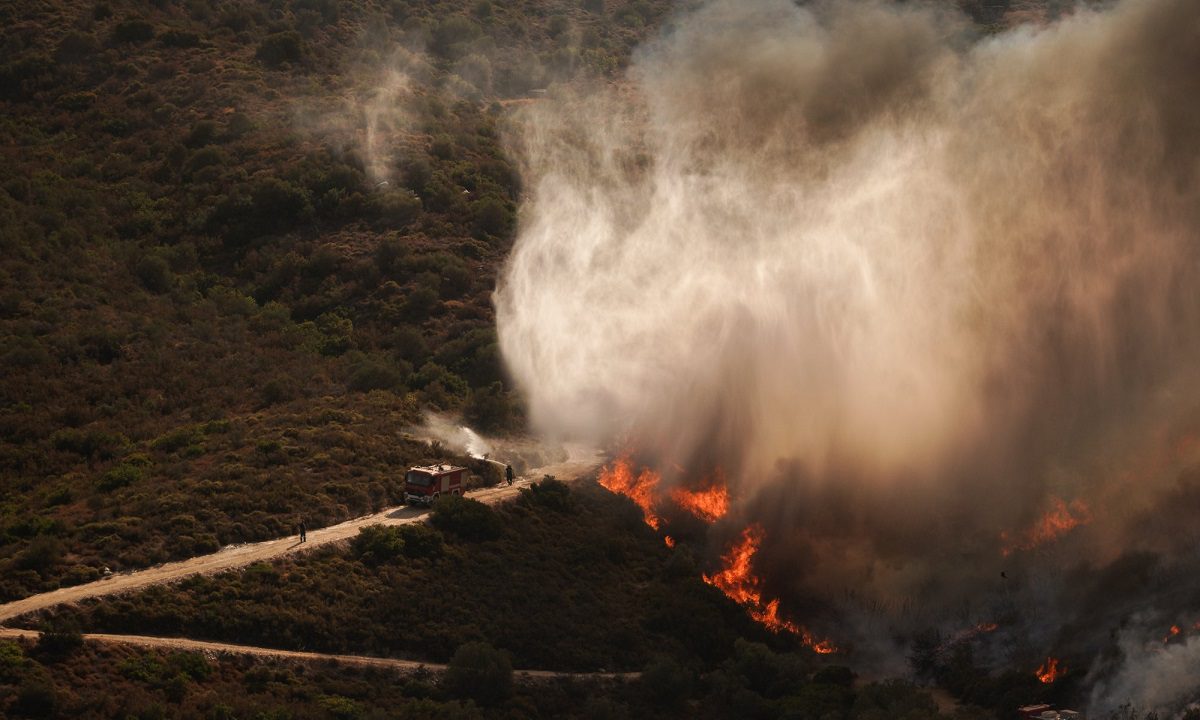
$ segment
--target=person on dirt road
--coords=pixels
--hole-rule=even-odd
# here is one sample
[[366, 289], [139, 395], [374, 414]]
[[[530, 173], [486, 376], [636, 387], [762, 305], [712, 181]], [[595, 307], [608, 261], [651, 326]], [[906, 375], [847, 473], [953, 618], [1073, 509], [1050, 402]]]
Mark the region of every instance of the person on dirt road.
[[506, 475], [507, 483], [510, 487], [513, 483], [514, 479], [514, 474], [511, 465], [506, 465]]
[[299, 537], [299, 542], [303, 543], [306, 542], [306, 528], [305, 524], [303, 520], [301, 520], [298, 525]]

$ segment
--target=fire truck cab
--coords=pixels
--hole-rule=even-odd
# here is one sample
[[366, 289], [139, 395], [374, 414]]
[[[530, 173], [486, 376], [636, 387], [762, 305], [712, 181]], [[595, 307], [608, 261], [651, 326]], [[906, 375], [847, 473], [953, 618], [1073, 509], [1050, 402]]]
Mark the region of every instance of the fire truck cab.
[[463, 467], [444, 465], [435, 465], [426, 467], [412, 467], [406, 472], [404, 496], [406, 503], [430, 505], [443, 494], [461, 496], [467, 470]]

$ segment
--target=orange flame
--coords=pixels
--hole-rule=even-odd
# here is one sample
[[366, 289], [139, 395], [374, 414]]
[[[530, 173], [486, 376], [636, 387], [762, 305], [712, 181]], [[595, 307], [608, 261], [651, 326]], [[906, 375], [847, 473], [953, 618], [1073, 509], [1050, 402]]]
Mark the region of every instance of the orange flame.
[[1006, 532], [1001, 532], [1001, 540], [1006, 544], [1002, 549], [1002, 555], [1007, 556], [1016, 550], [1030, 550], [1054, 540], [1078, 526], [1090, 523], [1092, 518], [1088, 505], [1080, 499], [1073, 500], [1069, 505], [1056, 496], [1052, 501], [1052, 508], [1034, 525], [1021, 534], [1020, 539], [1014, 539]]
[[669, 548], [675, 548], [675, 541], [671, 535], [667, 535], [663, 537], [665, 545]]
[[1060, 665], [1060, 661], [1056, 658], [1048, 657], [1045, 663], [1040, 666], [1035, 673], [1041, 683], [1049, 684], [1054, 682], [1066, 674], [1067, 669], [1065, 665]]
[[1169, 630], [1169, 632], [1163, 639], [1163, 643], [1166, 644], [1173, 638], [1177, 636], [1182, 632], [1181, 628], [1177, 625], [1172, 625]]
[[751, 565], [752, 559], [761, 544], [763, 531], [756, 525], [745, 529], [740, 537], [722, 558], [723, 564], [722, 570], [713, 575], [703, 575], [704, 581], [718, 588], [729, 598], [746, 607], [748, 614], [756, 621], [775, 632], [787, 631], [799, 636], [804, 644], [819, 654], [837, 653], [837, 647], [828, 640], [817, 640], [807, 629], [779, 616], [779, 599], [763, 602], [759, 579], [753, 575]]
[[670, 492], [671, 499], [682, 508], [699, 518], [709, 522], [714, 522], [727, 514], [729, 507], [729, 496], [728, 491], [723, 482], [719, 481], [701, 490], [690, 490], [683, 488], [673, 488]]
[[616, 460], [611, 467], [602, 468], [598, 481], [600, 485], [613, 492], [629, 497], [642, 509], [645, 522], [651, 527], [657, 530], [661, 524], [661, 519], [654, 510], [656, 501], [655, 491], [661, 479], [658, 474], [648, 469], [644, 469], [635, 476], [628, 458], [623, 457]]

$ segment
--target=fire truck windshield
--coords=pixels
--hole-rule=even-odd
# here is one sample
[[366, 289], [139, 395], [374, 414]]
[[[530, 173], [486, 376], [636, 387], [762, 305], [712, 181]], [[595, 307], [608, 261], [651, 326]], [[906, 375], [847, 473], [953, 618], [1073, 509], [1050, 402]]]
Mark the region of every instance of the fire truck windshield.
[[408, 471], [406, 478], [406, 483], [422, 487], [429, 487], [433, 482], [433, 477], [425, 473], [414, 471]]

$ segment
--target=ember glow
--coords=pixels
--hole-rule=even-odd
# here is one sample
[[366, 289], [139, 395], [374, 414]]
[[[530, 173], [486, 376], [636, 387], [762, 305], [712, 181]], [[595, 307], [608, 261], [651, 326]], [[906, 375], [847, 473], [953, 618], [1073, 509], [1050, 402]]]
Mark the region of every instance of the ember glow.
[[1088, 505], [1080, 499], [1073, 500], [1069, 505], [1060, 498], [1054, 497], [1051, 501], [1052, 507], [1037, 523], [1025, 531], [1017, 538], [1013, 538], [1006, 532], [1001, 534], [1001, 539], [1005, 544], [1001, 552], [1006, 557], [1016, 550], [1027, 551], [1053, 541], [1077, 527], [1091, 522], [1092, 516]]
[[1166, 644], [1175, 637], [1179, 636], [1182, 631], [1179, 625], [1172, 625], [1169, 630], [1168, 634], [1163, 638], [1163, 643]]
[[599, 484], [612, 492], [623, 495], [631, 499], [642, 509], [645, 522], [651, 527], [657, 530], [661, 525], [662, 521], [655, 511], [655, 507], [657, 500], [656, 491], [661, 479], [658, 474], [647, 468], [635, 475], [629, 457], [621, 457], [614, 461], [612, 465], [603, 468], [598, 479]]
[[736, 602], [744, 606], [751, 617], [769, 629], [776, 632], [786, 631], [798, 635], [804, 644], [819, 654], [837, 653], [837, 647], [827, 640], [817, 640], [807, 629], [779, 616], [779, 599], [764, 602], [760, 586], [762, 581], [752, 573], [752, 560], [763, 540], [763, 529], [756, 525], [745, 529], [738, 540], [722, 558], [723, 566], [721, 571], [713, 575], [703, 575], [705, 582], [715, 586]]
[[727, 514], [729, 507], [729, 494], [719, 474], [717, 482], [699, 490], [690, 490], [681, 487], [673, 488], [670, 493], [671, 499], [682, 508], [699, 518], [708, 522], [714, 522]]
[[1060, 661], [1056, 658], [1048, 657], [1046, 661], [1037, 670], [1035, 674], [1043, 684], [1049, 684], [1054, 682], [1066, 674], [1067, 669], [1065, 665], [1060, 665]]

